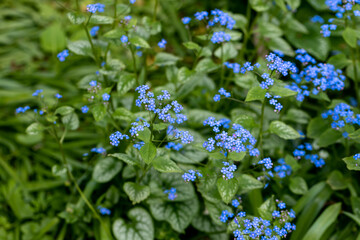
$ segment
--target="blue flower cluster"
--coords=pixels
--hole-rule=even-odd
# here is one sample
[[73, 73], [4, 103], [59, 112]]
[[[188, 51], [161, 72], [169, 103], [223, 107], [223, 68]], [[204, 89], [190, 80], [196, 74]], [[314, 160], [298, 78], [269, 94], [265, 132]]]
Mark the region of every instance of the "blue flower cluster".
[[260, 66], [260, 64], [258, 63], [254, 63], [256, 64], [252, 65], [251, 62], [245, 62], [242, 68], [241, 65], [237, 63], [235, 63], [225, 62], [224, 64], [228, 69], [232, 69], [235, 74], [237, 73], [241, 73], [244, 74], [248, 71], [253, 71], [254, 69], [254, 67], [259, 68]]
[[203, 177], [203, 176], [199, 171], [195, 170], [188, 170], [188, 172], [184, 173], [182, 176], [182, 177], [186, 183], [187, 182], [191, 181], [193, 182], [195, 181], [197, 177]]
[[174, 200], [177, 196], [176, 192], [176, 188], [172, 188], [168, 190], [163, 191], [165, 192], [163, 193], [168, 194], [168, 199], [170, 200]]
[[298, 70], [295, 64], [289, 61], [285, 61], [279, 56], [275, 53], [270, 53], [269, 55], [265, 56], [266, 60], [270, 63], [267, 64], [269, 70], [278, 72], [284, 76], [287, 76], [289, 72], [293, 73], [297, 73]]
[[223, 174], [223, 178], [225, 178], [227, 180], [232, 179], [234, 177], [233, 172], [236, 171], [237, 167], [235, 166], [237, 165], [231, 164], [231, 166], [229, 162], [223, 162], [224, 167], [222, 167], [221, 172]]
[[100, 206], [96, 207], [98, 208], [101, 215], [110, 215], [111, 214], [111, 210], [108, 209]]
[[261, 78], [265, 80], [266, 81], [262, 81], [260, 84], [260, 87], [263, 89], [269, 89], [269, 87], [271, 87], [274, 83], [274, 81], [271, 77], [270, 79], [270, 75], [267, 73], [263, 73], [261, 76]]
[[62, 97], [63, 96], [58, 93], [54, 95], [56, 97], [54, 98], [61, 99]]
[[220, 88], [218, 92], [220, 94], [216, 94], [213, 98], [214, 101], [216, 102], [220, 101], [221, 97], [221, 95], [227, 98], [232, 96], [231, 95], [229, 92], [227, 92], [224, 88]]
[[132, 137], [133, 136], [138, 136], [138, 132], [140, 131], [144, 131], [146, 126], [148, 129], [150, 126], [150, 125], [146, 120], [146, 119], [141, 118], [137, 118], [136, 121], [131, 123], [132, 126], [129, 131]]
[[[360, 0], [326, 0], [325, 3], [329, 8], [331, 11], [335, 12], [335, 14], [336, 18], [343, 19], [341, 18], [346, 18], [350, 19], [352, 14], [355, 16], [360, 16], [360, 10], [355, 9], [354, 11], [353, 7], [357, 4], [360, 4]], [[337, 25], [332, 23], [335, 19], [331, 18], [328, 20], [328, 24], [321, 25], [321, 29], [320, 33], [322, 33], [323, 37], [330, 37], [331, 33], [331, 31], [333, 31], [337, 29]], [[322, 23], [325, 21], [320, 21], [318, 22]]]
[[290, 85], [286, 87], [298, 93], [297, 94], [296, 99], [301, 102], [304, 100], [305, 96], [309, 96], [311, 93], [315, 95], [319, 94], [322, 91], [331, 90], [335, 91], [340, 91], [344, 89], [345, 83], [345, 77], [340, 69], [336, 69], [333, 65], [326, 63], [318, 63], [317, 65], [315, 59], [308, 55], [305, 50], [301, 49], [296, 51], [297, 53], [296, 59], [300, 61], [305, 65], [307, 65], [300, 73], [296, 74], [292, 74], [291, 78], [295, 81]]
[[24, 113], [30, 109], [30, 107], [28, 106], [24, 106], [26, 107], [18, 107], [15, 111], [16, 114], [23, 113]]
[[89, 151], [101, 154], [106, 154], [106, 149], [105, 149], [101, 147], [97, 148], [93, 148]]
[[190, 17], [183, 17], [182, 20], [183, 24], [185, 24], [186, 25], [190, 23], [191, 19]]
[[321, 167], [325, 165], [325, 163], [324, 159], [320, 158], [318, 154], [311, 154], [311, 152], [313, 149], [312, 145], [309, 143], [305, 143], [298, 146], [297, 147], [293, 152], [293, 156], [298, 159], [301, 159], [303, 156], [306, 160], [310, 160], [316, 167]]
[[267, 157], [269, 158], [265, 158], [259, 161], [258, 164], [262, 164], [264, 165], [266, 169], [270, 169], [274, 166], [273, 165], [271, 158]]
[[[32, 95], [33, 96], [39, 96], [39, 94], [43, 92], [43, 89], [39, 89], [35, 91]], [[43, 95], [40, 96], [43, 97]]]
[[88, 4], [87, 7], [87, 11], [94, 14], [98, 11], [99, 12], [104, 12], [105, 5], [100, 3], [95, 3], [97, 4]]
[[354, 155], [353, 158], [356, 160], [360, 159], [360, 153], [358, 153]]
[[168, 42], [164, 39], [162, 39], [159, 43], [158, 41], [158, 46], [161, 48], [165, 48], [167, 43]]
[[282, 97], [275, 95], [276, 96], [272, 96], [270, 93], [266, 93], [265, 96], [268, 100], [269, 98], [269, 103], [274, 106], [275, 106], [274, 112], [275, 112], [279, 113], [283, 107], [283, 106], [280, 102], [279, 103], [277, 99], [281, 98]]
[[[139, 94], [139, 96], [136, 100], [136, 106], [140, 107], [144, 104], [145, 109], [151, 112], [155, 113], [158, 119], [166, 123], [175, 124], [181, 124], [187, 120], [186, 115], [182, 114], [183, 106], [175, 100], [170, 102], [171, 96], [167, 90], [162, 90], [162, 94], [155, 97], [154, 93], [147, 90], [151, 89], [147, 85], [143, 85], [135, 89]], [[177, 129], [172, 125], [170, 125], [167, 130], [168, 135], [173, 135], [176, 139], [180, 139], [182, 144], [188, 144], [194, 140], [193, 136], [187, 131]], [[170, 112], [171, 109], [173, 113]]]
[[60, 62], [64, 62], [69, 55], [69, 50], [66, 49], [61, 52], [57, 54], [57, 58], [58, 58]]
[[211, 41], [214, 43], [220, 43], [227, 42], [231, 40], [231, 36], [223, 31], [217, 31], [219, 32], [214, 32], [214, 33], [211, 38]]
[[141, 147], [145, 145], [145, 142], [141, 141], [138, 142], [133, 145], [133, 147], [139, 150], [141, 149]]
[[311, 18], [311, 22], [316, 23], [316, 22], [323, 23], [324, 23], [324, 19], [320, 16], [318, 15], [316, 15]]
[[[331, 126], [333, 129], [340, 130], [345, 127], [346, 124], [352, 125], [357, 124], [355, 125], [360, 125], [360, 114], [355, 115], [351, 108], [348, 104], [344, 103], [340, 103], [334, 107], [334, 109], [327, 110], [327, 111], [322, 113], [321, 115], [323, 119], [326, 119], [331, 117], [332, 121]], [[348, 133], [344, 130], [343, 135], [344, 138], [348, 137]]]
[[120, 140], [127, 139], [129, 139], [129, 136], [118, 131], [117, 131], [113, 133], [112, 133], [109, 138], [110, 138], [110, 144], [114, 146], [118, 146], [120, 144]]
[[178, 151], [183, 148], [183, 145], [179, 143], [169, 142], [165, 145], [165, 148], [170, 149], [172, 149]]
[[[291, 166], [286, 164], [284, 159], [282, 158], [277, 160], [278, 165], [273, 168], [273, 170], [278, 177], [281, 178], [285, 178], [286, 176], [290, 176], [292, 172], [292, 170]], [[274, 176], [272, 172], [269, 172], [272, 177]]]
[[92, 27], [90, 31], [90, 35], [94, 37], [95, 35], [96, 37], [98, 30], [99, 32], [100, 27], [99, 26], [95, 26], [93, 27]]
[[[286, 210], [286, 204], [276, 199], [278, 210], [274, 210], [272, 213], [273, 219], [267, 220], [257, 217], [246, 217], [246, 212], [242, 211], [238, 212], [236, 215], [232, 213], [227, 210], [222, 211], [220, 218], [219, 216], [220, 221], [226, 223], [229, 219], [233, 221], [233, 223], [237, 225], [237, 229], [233, 231], [234, 236], [236, 240], [255, 239], [268, 240], [278, 240], [283, 237], [286, 237], [287, 234], [297, 229], [295, 225], [290, 222], [295, 218], [295, 212], [291, 209], [290, 211]], [[235, 205], [236, 209], [239, 206], [237, 201]]]
[[236, 153], [242, 152], [249, 151], [250, 156], [259, 156], [259, 150], [253, 146], [256, 144], [256, 139], [252, 136], [250, 132], [238, 124], [233, 124], [229, 132], [223, 131], [219, 134], [220, 130], [219, 127], [225, 124], [228, 125], [228, 122], [222, 121], [215, 121], [214, 117], [210, 117], [204, 121], [204, 126], [208, 125], [214, 129], [212, 130], [216, 133], [215, 138], [210, 137], [208, 140], [203, 143], [203, 147], [208, 151], [211, 152], [216, 149], [214, 147], [219, 147], [222, 152], [226, 155], [228, 151], [229, 152], [238, 152]]

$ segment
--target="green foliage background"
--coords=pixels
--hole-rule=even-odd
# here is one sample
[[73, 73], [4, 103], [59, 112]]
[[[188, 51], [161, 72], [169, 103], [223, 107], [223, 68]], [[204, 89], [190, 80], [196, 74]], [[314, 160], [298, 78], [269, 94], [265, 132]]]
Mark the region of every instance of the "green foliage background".
[[[319, 61], [328, 62], [343, 70], [347, 77], [345, 90], [322, 95], [299, 104], [289, 96], [284, 103], [286, 109], [275, 115], [271, 106], [265, 106], [263, 150], [274, 159], [283, 158], [294, 168], [292, 176], [281, 181], [276, 179], [267, 189], [256, 177], [262, 174], [255, 171], [254, 176], [243, 174], [237, 178], [235, 193], [241, 193], [247, 211], [256, 216], [268, 210], [265, 199], [272, 199], [273, 195], [295, 210], [297, 230], [288, 237], [292, 240], [305, 239], [360, 239], [360, 192], [358, 168], [351, 156], [359, 151], [359, 137], [354, 128], [352, 138], [345, 140], [319, 116], [323, 111], [356, 96], [358, 76], [354, 75], [354, 66], [359, 69], [358, 33], [340, 29], [334, 32], [331, 38], [322, 38], [319, 25], [309, 21], [316, 14], [326, 17], [332, 17], [323, 1], [278, 0], [274, 1], [258, 0], [247, 1], [139, 0], [131, 8], [126, 1], [117, 1], [118, 20], [126, 14], [132, 15], [145, 42], [138, 40], [138, 45], [144, 47], [151, 46], [133, 66], [131, 53], [118, 43], [121, 32], [114, 23], [114, 0], [104, 0], [106, 18], [93, 19], [90, 25], [100, 25], [99, 36], [106, 36], [104, 42], [97, 42], [96, 46], [100, 55], [108, 52], [104, 43], [110, 43], [108, 68], [101, 70], [108, 78], [110, 88], [104, 90], [112, 93], [114, 109], [109, 110], [96, 105], [88, 115], [80, 114], [80, 108], [87, 101], [86, 90], [89, 79], [95, 78], [100, 63], [89, 46], [83, 24], [77, 24], [77, 6], [85, 16], [86, 6], [92, 1], [40, 0], [3, 0], [0, 5], [0, 239], [8, 240], [91, 239], [232, 239], [218, 218], [234, 195], [228, 186], [218, 193], [216, 172], [221, 168], [215, 156], [199, 150], [198, 144], [209, 134], [201, 122], [210, 116], [227, 117], [242, 124], [257, 136], [260, 128], [261, 104], [265, 95], [253, 86], [258, 82], [251, 77], [225, 76], [225, 85], [247, 103], [214, 104], [212, 98], [218, 88], [223, 87], [220, 82], [221, 63], [220, 50], [213, 45], [206, 46], [203, 55], [197, 54], [198, 46], [189, 44], [189, 33], [182, 23], [181, 18], [203, 10], [220, 9], [236, 14], [237, 25], [232, 42], [225, 51], [224, 60], [232, 59], [263, 62], [263, 57], [272, 50], [282, 50], [290, 60], [295, 54], [293, 49], [304, 48]], [[117, 129], [125, 129], [138, 113], [131, 105], [136, 85], [134, 75], [139, 83], [149, 83], [157, 90], [171, 88], [177, 100], [184, 104], [189, 120], [187, 126], [199, 141], [182, 153], [170, 153], [173, 165], [162, 168], [168, 160], [162, 160], [139, 179], [135, 168], [141, 159], [138, 152], [123, 144], [115, 150], [109, 146], [109, 135]], [[48, 100], [49, 122], [56, 120], [62, 125], [58, 136], [65, 136], [59, 147], [57, 141], [26, 115], [15, 115], [14, 111], [19, 106], [39, 104], [32, 94], [37, 89], [44, 89], [45, 98], [50, 99], [56, 92], [63, 94], [60, 106], [71, 106], [72, 110], [55, 110], [58, 106], [54, 101]], [[292, 156], [292, 151], [300, 142], [298, 133], [293, 129], [301, 130], [318, 145], [326, 159], [326, 166], [319, 169], [307, 161], [296, 161]], [[202, 163], [207, 174], [206, 181], [195, 184], [183, 183], [180, 172]], [[111, 216], [96, 216], [83, 199], [88, 199], [95, 211], [98, 204], [113, 210]], [[112, 156], [92, 155], [88, 158], [82, 156], [94, 146], [104, 146]], [[178, 195], [176, 201], [167, 201], [162, 191], [176, 186]], [[74, 53], [64, 62], [59, 62], [56, 55], [66, 47]], [[169, 42], [165, 54], [156, 45], [163, 37]], [[144, 161], [152, 161], [151, 150], [141, 155]], [[206, 29], [200, 27], [193, 31], [193, 35], [203, 35]], [[251, 158], [244, 157], [244, 168], [250, 168]], [[67, 160], [64, 164], [61, 147]], [[85, 196], [79, 196], [78, 186]], [[194, 42], [202, 42], [193, 36]], [[286, 4], [295, 11], [288, 10]]]

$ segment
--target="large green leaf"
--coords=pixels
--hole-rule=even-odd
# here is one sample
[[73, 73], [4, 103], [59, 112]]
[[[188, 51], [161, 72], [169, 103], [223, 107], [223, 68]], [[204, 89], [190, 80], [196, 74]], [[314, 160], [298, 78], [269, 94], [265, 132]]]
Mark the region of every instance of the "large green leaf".
[[267, 90], [265, 89], [263, 89], [259, 86], [255, 86], [251, 88], [250, 89], [247, 94], [245, 101], [253, 101], [258, 100], [263, 101], [265, 99], [265, 95]]
[[150, 189], [148, 186], [144, 186], [137, 183], [131, 182], [126, 182], [123, 187], [123, 188], [125, 192], [129, 197], [129, 198], [132, 202], [134, 204], [138, 203], [146, 199], [150, 194]]
[[155, 202], [151, 202], [150, 207], [151, 212], [155, 219], [161, 221], [167, 221], [175, 231], [183, 233], [188, 226], [196, 215], [199, 209], [199, 204], [196, 197], [187, 201], [179, 202], [160, 202], [162, 201]]
[[227, 61], [228, 60], [236, 57], [238, 53], [238, 52], [233, 43], [232, 43], [229, 42], [224, 44], [215, 50], [214, 55], [220, 59], [223, 58], [223, 61]]
[[134, 37], [130, 38], [130, 42], [137, 47], [146, 48], [150, 48], [150, 46], [145, 39], [135, 36], [137, 37]]
[[91, 107], [91, 109], [92, 113], [94, 117], [95, 121], [100, 121], [105, 117], [106, 113], [106, 106], [103, 104], [97, 104]]
[[350, 47], [355, 48], [357, 44], [357, 39], [358, 35], [357, 31], [349, 27], [347, 27], [342, 33], [342, 35], [345, 41]]
[[114, 20], [112, 17], [99, 15], [92, 15], [90, 19], [90, 23], [93, 24], [112, 24]]
[[239, 187], [238, 193], [241, 194], [243, 194], [255, 189], [263, 188], [264, 187], [263, 183], [258, 180], [250, 175], [244, 174], [242, 174], [237, 177], [237, 179]]
[[67, 15], [67, 16], [69, 20], [72, 24], [79, 24], [83, 23], [86, 19], [82, 14], [72, 12], [68, 12]]
[[222, 199], [225, 203], [229, 203], [234, 197], [238, 189], [238, 182], [236, 178], [229, 179], [227, 180], [224, 178], [219, 178], [217, 181], [217, 187], [219, 192]]
[[180, 58], [172, 54], [168, 53], [160, 52], [155, 57], [155, 61], [154, 63], [159, 66], [164, 66], [175, 65], [178, 60], [180, 60]]
[[277, 209], [276, 208], [275, 204], [274, 197], [271, 197], [265, 201], [258, 209], [258, 211], [260, 215], [263, 219], [267, 219], [268, 220], [272, 219], [272, 212]]
[[145, 163], [150, 164], [152, 162], [156, 155], [156, 148], [153, 143], [149, 142], [147, 143], [145, 143], [144, 146], [142, 146], [140, 150], [140, 154]]
[[110, 154], [108, 155], [119, 159], [130, 165], [140, 165], [140, 163], [139, 159], [136, 158], [128, 155], [129, 154], [119, 153], [113, 153], [115, 154]]
[[107, 157], [99, 161], [95, 166], [92, 176], [94, 180], [98, 182], [103, 183], [110, 181], [115, 175], [119, 173], [122, 167], [122, 162], [118, 161], [111, 157]]
[[39, 134], [45, 129], [43, 125], [39, 123], [35, 122], [37, 123], [33, 123], [26, 128], [26, 133], [30, 135], [37, 135]]
[[79, 126], [79, 119], [76, 113], [72, 113], [67, 115], [66, 115], [62, 117], [62, 121], [65, 126], [69, 129], [72, 130], [76, 130]]
[[284, 139], [296, 139], [300, 137], [299, 133], [296, 130], [282, 122], [277, 120], [271, 122], [269, 129], [270, 132], [274, 133], [280, 137]]
[[317, 143], [319, 147], [325, 147], [335, 143], [338, 140], [342, 138], [342, 136], [341, 132], [331, 128], [328, 129], [320, 135], [318, 139], [317, 138]]
[[323, 235], [328, 228], [336, 221], [341, 210], [341, 204], [340, 202], [327, 207], [326, 209], [317, 219], [312, 225], [311, 227], [304, 236], [303, 239], [307, 239], [318, 240], [322, 239]]
[[117, 90], [120, 95], [123, 95], [133, 88], [134, 88], [136, 83], [136, 79], [134, 74], [126, 73], [122, 73], [119, 78], [119, 80], [117, 86]]
[[150, 240], [154, 239], [154, 228], [152, 219], [150, 215], [147, 211], [139, 207], [131, 209], [128, 213], [128, 218], [131, 220], [125, 220], [120, 218], [116, 220], [113, 224], [112, 230], [117, 240]]
[[68, 45], [68, 49], [72, 52], [78, 55], [88, 56], [92, 56], [92, 51], [91, 46], [89, 42], [84, 40], [77, 40], [79, 41], [71, 42]]
[[55, 53], [59, 52], [65, 48], [66, 44], [66, 37], [64, 31], [62, 27], [59, 23], [54, 23], [45, 29], [41, 34], [40, 38], [42, 47], [45, 51]]
[[162, 172], [182, 172], [182, 171], [175, 162], [166, 157], [162, 156], [155, 158], [152, 163], [154, 168], [159, 171]]
[[290, 178], [290, 183], [289, 187], [292, 192], [296, 194], [302, 195], [308, 192], [308, 187], [306, 182], [302, 177], [296, 176], [298, 177], [294, 177]]
[[351, 157], [349, 157], [343, 158], [343, 160], [346, 164], [346, 165], [349, 170], [353, 170], [360, 171], [360, 163], [359, 165], [360, 160], [355, 160], [352, 155]]

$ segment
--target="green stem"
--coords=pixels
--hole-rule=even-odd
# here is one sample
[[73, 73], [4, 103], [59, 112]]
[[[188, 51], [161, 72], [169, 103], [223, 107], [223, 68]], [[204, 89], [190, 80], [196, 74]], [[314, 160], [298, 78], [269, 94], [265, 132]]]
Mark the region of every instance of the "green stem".
[[264, 116], [265, 102], [265, 98], [262, 103], [261, 109], [260, 122], [260, 126], [258, 139], [257, 144], [259, 146], [260, 150], [260, 153], [262, 157], [263, 155], [262, 143], [263, 133], [263, 128]]
[[136, 83], [138, 87], [139, 85], [138, 74], [136, 64], [136, 60], [134, 50], [132, 47], [133, 46], [129, 46], [130, 51], [132, 56], [133, 65], [135, 77]]
[[153, 15], [153, 22], [157, 21], [156, 20], [156, 14], [158, 6], [158, 0], [155, 0], [155, 3]]
[[[100, 216], [94, 208], [90, 202], [84, 194], [74, 177], [69, 167], [69, 165], [67, 161], [63, 147], [63, 145], [58, 136], [54, 125], [53, 127], [54, 135], [57, 142], [59, 146], [59, 148], [62, 158], [63, 163], [67, 171], [67, 174], [70, 181], [72, 181], [75, 186], [76, 189], [83, 200], [88, 207], [92, 212], [96, 219], [98, 219], [103, 228], [104, 226], [103, 222]], [[112, 238], [112, 236], [109, 230], [110, 229], [104, 228], [104, 229], [108, 234], [108, 238], [109, 236], [111, 240]]]
[[86, 33], [86, 35], [91, 46], [92, 51], [95, 59], [96, 64], [99, 66], [100, 66], [100, 61], [99, 63], [97, 52], [94, 45], [91, 37], [89, 32], [87, 28], [87, 26], [91, 18], [92, 14], [90, 14], [90, 15], [86, 23], [87, 24], [82, 24], [83, 27]]
[[246, 46], [249, 38], [250, 32], [251, 27], [249, 27], [250, 25], [251, 11], [251, 7], [249, 2], [248, 1], [246, 12], [247, 25], [247, 29], [246, 33], [244, 30], [244, 39], [240, 54], [240, 59], [242, 60], [244, 59], [244, 55], [246, 50]]

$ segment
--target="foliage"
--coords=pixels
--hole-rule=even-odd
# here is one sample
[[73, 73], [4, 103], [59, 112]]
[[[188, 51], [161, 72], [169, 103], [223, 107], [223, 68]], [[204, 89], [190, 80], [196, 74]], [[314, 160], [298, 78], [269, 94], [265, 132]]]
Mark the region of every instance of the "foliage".
[[360, 169], [359, 139], [360, 134], [359, 89], [360, 1], [315, 0], [185, 1], [98, 0], [14, 1], [6, 0], [1, 3], [0, 105], [2, 110], [0, 114], [0, 182], [0, 239], [8, 240], [87, 239], [264, 239], [360, 239], [360, 186], [356, 180]]

